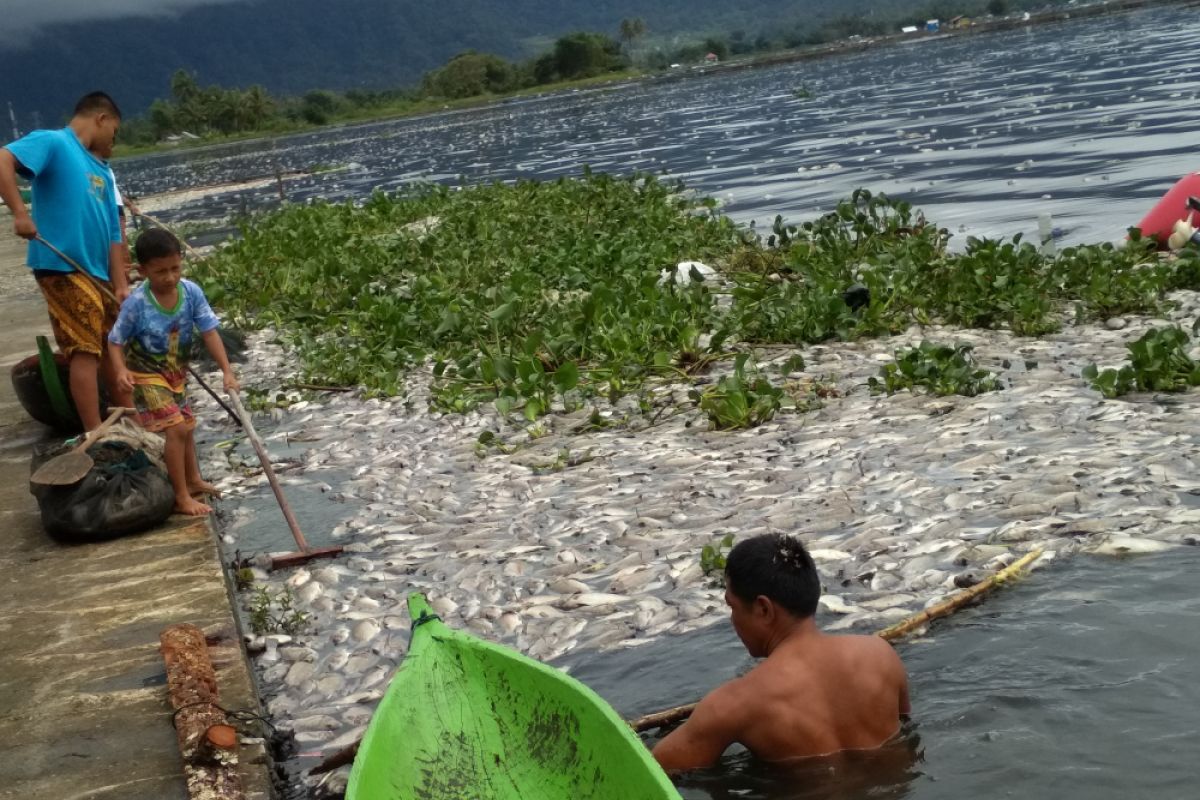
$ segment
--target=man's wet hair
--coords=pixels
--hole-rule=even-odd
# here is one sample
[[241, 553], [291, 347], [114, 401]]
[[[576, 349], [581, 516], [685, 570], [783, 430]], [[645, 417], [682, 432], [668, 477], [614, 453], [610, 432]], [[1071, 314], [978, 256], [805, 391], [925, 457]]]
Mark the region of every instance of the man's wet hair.
[[143, 266], [156, 259], [182, 254], [182, 247], [177, 237], [168, 230], [156, 227], [148, 229], [139, 235], [134, 246], [134, 250], [138, 263]]
[[767, 597], [795, 616], [805, 618], [815, 615], [822, 587], [813, 560], [799, 540], [783, 534], [771, 533], [756, 536], [737, 543], [727, 557], [725, 570], [726, 584], [732, 593], [744, 602], [751, 603], [760, 595]]
[[74, 116], [90, 116], [100, 113], [106, 113], [120, 119], [122, 118], [121, 111], [111, 96], [101, 91], [93, 91], [80, 98], [75, 107]]

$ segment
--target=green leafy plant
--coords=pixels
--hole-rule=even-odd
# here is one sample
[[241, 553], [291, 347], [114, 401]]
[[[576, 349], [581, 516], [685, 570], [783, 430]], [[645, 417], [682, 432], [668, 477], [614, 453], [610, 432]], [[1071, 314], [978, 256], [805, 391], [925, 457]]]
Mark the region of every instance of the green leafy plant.
[[[245, 223], [242, 238], [197, 265], [196, 274], [232, 318], [277, 327], [303, 361], [306, 380], [324, 385], [362, 385], [369, 394], [396, 394], [405, 371], [433, 359], [435, 408], [460, 413], [491, 402], [501, 414], [519, 413], [532, 421], [554, 410], [571, 410], [598, 393], [616, 399], [659, 376], [679, 376], [681, 363], [698, 355], [700, 333], [712, 329], [717, 313], [711, 288], [704, 280], [660, 284], [660, 272], [684, 260], [721, 261], [741, 244], [734, 225], [724, 218], [688, 213], [705, 207], [706, 200], [688, 200], [673, 186], [647, 176], [624, 179], [586, 173], [581, 179], [469, 187], [461, 191], [426, 185], [395, 196], [376, 195], [364, 204], [294, 206]], [[411, 223], [437, 219], [415, 234]]]
[[1135, 391], [1183, 392], [1193, 386], [1200, 385], [1200, 366], [1187, 354], [1187, 346], [1190, 340], [1188, 334], [1176, 325], [1151, 330], [1127, 346], [1130, 353], [1130, 363], [1119, 368], [1100, 371], [1094, 363], [1084, 368], [1081, 376], [1106, 398], [1113, 398]]
[[294, 597], [290, 588], [285, 586], [279, 593], [272, 593], [267, 587], [255, 586], [249, 605], [249, 620], [252, 631], [256, 634], [282, 633], [293, 636], [297, 635], [307, 628], [310, 621], [310, 615], [294, 606]]
[[700, 556], [700, 564], [703, 574], [711, 579], [718, 585], [723, 585], [728, 551], [732, 548], [735, 537], [731, 532], [715, 543], [703, 545]]
[[881, 367], [879, 377], [871, 377], [867, 382], [873, 393], [885, 392], [889, 395], [904, 389], [913, 390], [917, 387], [924, 387], [937, 396], [953, 395], [975, 396], [981, 393], [1003, 389], [1003, 384], [997, 376], [976, 366], [972, 357], [970, 345], [947, 346], [924, 341], [917, 347], [895, 352], [895, 361]]
[[709, 419], [713, 427], [720, 430], [756, 427], [772, 419], [783, 404], [786, 392], [782, 389], [773, 385], [756, 370], [752, 376], [746, 376], [745, 366], [749, 358], [745, 353], [736, 357], [733, 374], [720, 378], [716, 386], [702, 392], [693, 390], [692, 395]]

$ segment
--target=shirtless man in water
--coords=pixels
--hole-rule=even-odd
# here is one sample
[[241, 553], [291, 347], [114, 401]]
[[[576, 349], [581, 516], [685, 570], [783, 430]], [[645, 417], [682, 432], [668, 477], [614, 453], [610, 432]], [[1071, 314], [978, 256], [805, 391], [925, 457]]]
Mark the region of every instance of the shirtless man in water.
[[738, 543], [727, 557], [725, 600], [730, 607], [732, 626], [752, 657], [766, 657], [752, 671], [717, 688], [701, 701], [687, 722], [658, 743], [652, 754], [668, 772], [712, 766], [731, 743], [742, 743], [756, 758], [777, 761], [880, 747], [899, 732], [902, 718], [910, 713], [906, 671], [890, 644], [876, 636], [823, 634], [814, 621], [821, 588], [813, 560], [798, 541], [780, 534], [765, 534]]

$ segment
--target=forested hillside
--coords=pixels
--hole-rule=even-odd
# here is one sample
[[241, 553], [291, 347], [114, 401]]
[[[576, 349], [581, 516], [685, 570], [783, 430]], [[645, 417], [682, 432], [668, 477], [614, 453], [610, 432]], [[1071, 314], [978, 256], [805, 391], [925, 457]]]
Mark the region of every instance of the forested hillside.
[[260, 84], [274, 94], [299, 94], [311, 89], [379, 89], [411, 84], [461, 51], [473, 49], [516, 59], [534, 55], [564, 32], [583, 29], [617, 35], [621, 19], [640, 17], [647, 26], [641, 47], [669, 49], [710, 34], [796, 43], [840, 17], [892, 19], [902, 10], [916, 18], [982, 4], [982, 0], [744, 0], [520, 0], [352, 0], [244, 0], [194, 8], [177, 16], [139, 17], [47, 27], [29, 39], [27, 47], [0, 49], [0, 103], [11, 100], [23, 130], [32, 127], [36, 110], [43, 125], [57, 124], [79, 93], [105, 87], [132, 113], [143, 112], [154, 98], [168, 95], [170, 77], [179, 67], [192, 71], [201, 83], [233, 86]]

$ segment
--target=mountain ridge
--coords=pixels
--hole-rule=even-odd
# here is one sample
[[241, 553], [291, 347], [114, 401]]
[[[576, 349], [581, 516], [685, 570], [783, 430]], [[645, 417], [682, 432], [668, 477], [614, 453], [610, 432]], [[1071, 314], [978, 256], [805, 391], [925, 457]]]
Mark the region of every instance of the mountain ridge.
[[111, 92], [128, 114], [141, 114], [155, 98], [168, 96], [170, 75], [180, 67], [194, 72], [200, 83], [233, 86], [263, 85], [274, 94], [298, 94], [313, 89], [381, 89], [415, 85], [422, 75], [464, 50], [488, 51], [510, 59], [536, 56], [529, 43], [549, 40], [573, 30], [601, 31], [616, 37], [621, 18], [642, 17], [651, 36], [667, 37], [673, 32], [725, 32], [740, 27], [756, 30], [775, 18], [802, 19], [805, 15], [843, 13], [848, 9], [829, 0], [745, 0], [735, 6], [716, 0], [598, 0], [584, 4], [536, 0], [441, 0], [436, 5], [384, 0], [360, 0], [340, 6], [316, 0], [251, 0], [192, 8], [173, 15], [54, 24], [33, 35], [24, 46], [0, 50], [0, 76], [24, 76], [26, 80], [0, 77], [0, 102], [12, 102], [22, 131], [34, 127], [35, 112], [42, 126], [53, 126], [66, 117], [76, 97], [97, 87]]

